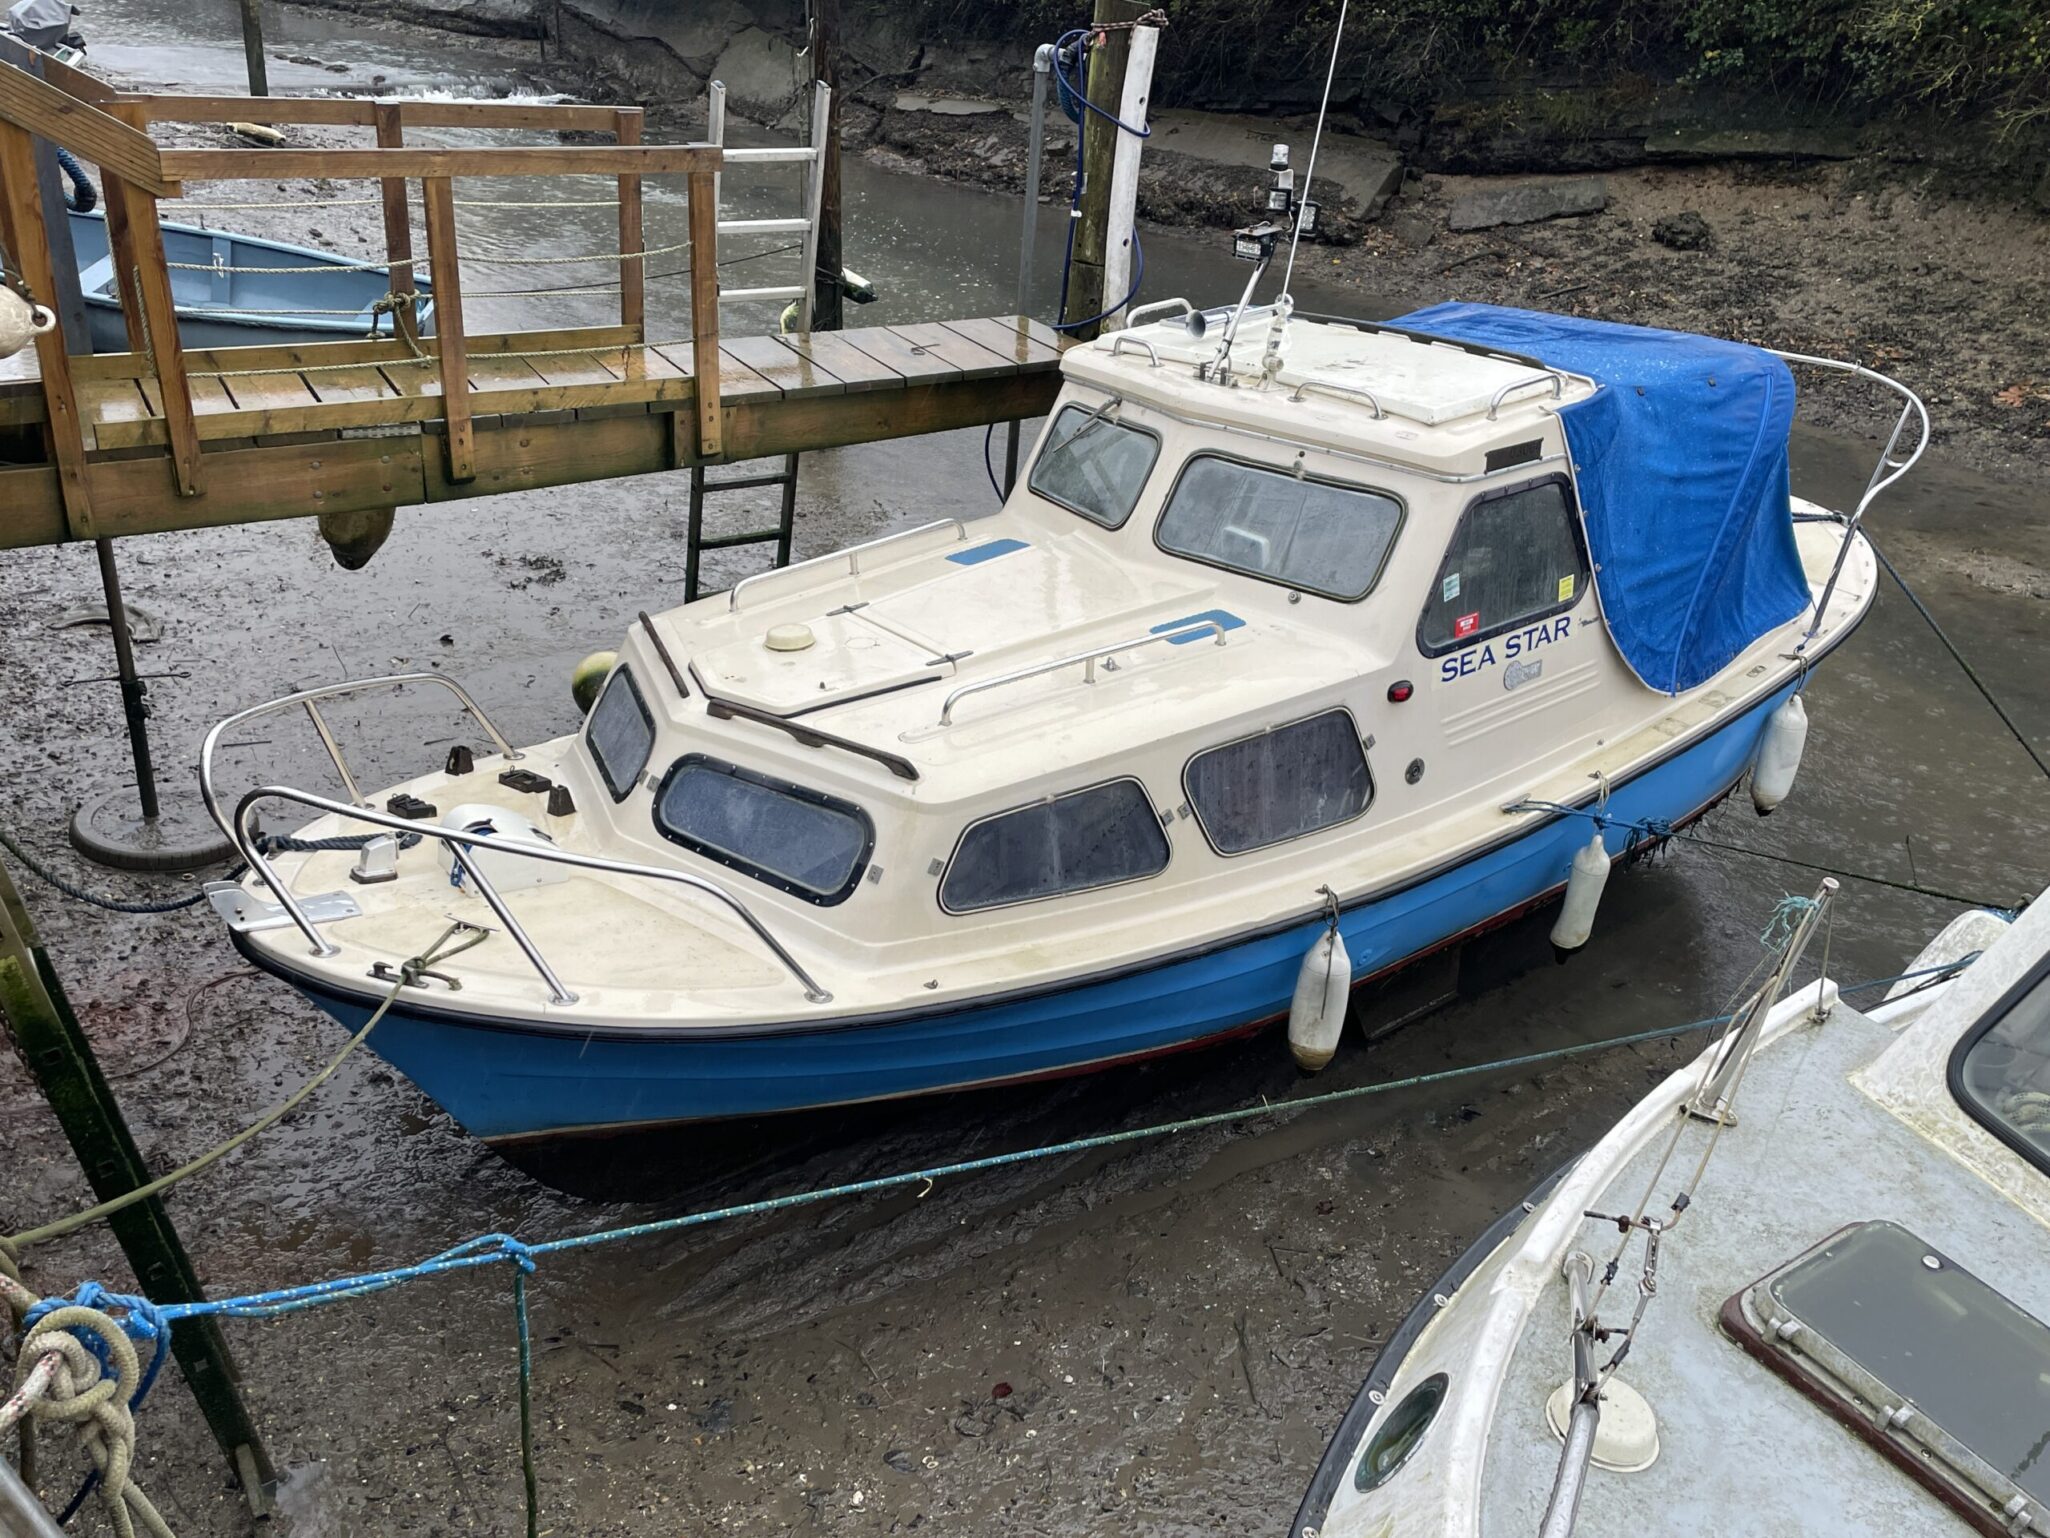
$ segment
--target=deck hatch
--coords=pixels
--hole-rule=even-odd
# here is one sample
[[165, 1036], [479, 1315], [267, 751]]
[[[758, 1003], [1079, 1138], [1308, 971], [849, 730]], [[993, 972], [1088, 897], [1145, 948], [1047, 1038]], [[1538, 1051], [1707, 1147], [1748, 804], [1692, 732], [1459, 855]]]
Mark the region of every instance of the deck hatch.
[[1989, 1533], [2050, 1531], [2050, 1328], [1910, 1231], [1892, 1222], [1874, 1221], [1849, 1226], [1729, 1301], [1723, 1312], [1724, 1325], [1752, 1352]]

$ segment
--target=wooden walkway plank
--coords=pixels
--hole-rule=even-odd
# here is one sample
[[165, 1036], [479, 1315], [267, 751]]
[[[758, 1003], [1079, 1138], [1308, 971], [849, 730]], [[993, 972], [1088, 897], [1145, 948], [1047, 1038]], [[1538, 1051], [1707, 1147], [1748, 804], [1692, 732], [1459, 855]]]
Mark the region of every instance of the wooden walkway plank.
[[846, 342], [902, 376], [906, 385], [923, 385], [957, 380], [962, 376], [953, 364], [924, 347], [910, 341], [889, 328], [861, 328], [838, 333]]
[[778, 336], [736, 336], [722, 341], [722, 351], [742, 362], [780, 389], [786, 398], [793, 399], [817, 395], [845, 393], [846, 385], [836, 376], [808, 357], [785, 345]]
[[[95, 448], [106, 449], [130, 445], [122, 443], [124, 437], [133, 439], [134, 424], [145, 423], [160, 417], [136, 379], [125, 378], [101, 381], [80, 380], [75, 385], [79, 408]], [[149, 441], [164, 442], [166, 436], [160, 431]]]
[[964, 380], [993, 378], [1017, 372], [1016, 366], [1007, 358], [936, 322], [894, 326], [888, 329], [914, 347], [942, 360], [956, 368]]
[[838, 379], [848, 392], [882, 389], [902, 389], [905, 383], [903, 375], [858, 348], [841, 333], [817, 332], [808, 337], [789, 335], [775, 338], [780, 344]]
[[996, 353], [1014, 364], [1025, 367], [1052, 367], [1058, 364], [1061, 354], [1059, 338], [1049, 327], [1025, 317], [1012, 316], [943, 321], [940, 325]]
[[344, 369], [316, 369], [303, 375], [310, 390], [323, 405], [355, 402], [400, 400], [402, 396], [376, 368], [366, 365]]

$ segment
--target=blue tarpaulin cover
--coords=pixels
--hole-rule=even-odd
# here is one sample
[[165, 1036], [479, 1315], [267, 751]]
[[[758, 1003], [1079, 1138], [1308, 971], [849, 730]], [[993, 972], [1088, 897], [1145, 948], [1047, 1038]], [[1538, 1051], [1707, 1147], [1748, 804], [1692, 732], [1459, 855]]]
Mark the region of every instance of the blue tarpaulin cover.
[[1811, 598], [1795, 544], [1789, 497], [1788, 440], [1797, 393], [1785, 362], [1755, 347], [1701, 336], [1479, 304], [1446, 303], [1414, 311], [1391, 325], [1526, 355], [1598, 382], [1598, 392], [1559, 411], [1572, 457], [1603, 615], [1627, 664], [1651, 688], [1676, 694], [1707, 681], [1759, 637], [1805, 611]]

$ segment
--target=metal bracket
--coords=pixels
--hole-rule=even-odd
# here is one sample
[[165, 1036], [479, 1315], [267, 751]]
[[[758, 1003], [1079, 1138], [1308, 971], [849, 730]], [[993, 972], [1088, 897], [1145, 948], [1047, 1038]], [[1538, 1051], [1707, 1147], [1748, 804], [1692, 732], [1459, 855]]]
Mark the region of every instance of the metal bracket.
[[[282, 906], [252, 897], [244, 888], [234, 882], [219, 881], [206, 884], [204, 890], [211, 906], [232, 931], [243, 935], [293, 926], [294, 920]], [[345, 892], [336, 891], [300, 898], [299, 902], [309, 922], [316, 924], [330, 923], [360, 916], [362, 911], [354, 898]]]

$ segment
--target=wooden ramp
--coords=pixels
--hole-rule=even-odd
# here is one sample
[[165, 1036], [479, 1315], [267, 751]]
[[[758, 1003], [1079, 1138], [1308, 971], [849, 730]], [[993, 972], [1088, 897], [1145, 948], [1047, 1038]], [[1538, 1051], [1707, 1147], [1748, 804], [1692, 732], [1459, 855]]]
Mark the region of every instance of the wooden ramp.
[[[39, 339], [31, 376], [0, 384], [0, 548], [422, 503], [804, 451], [1015, 419], [1044, 412], [1058, 389], [1059, 340], [1047, 327], [1014, 315], [796, 336], [720, 336], [713, 179], [728, 157], [790, 156], [799, 152], [640, 145], [640, 113], [617, 108], [121, 95], [88, 76], [44, 60], [42, 78], [0, 63], [0, 243], [33, 292], [54, 292], [54, 267], [35, 175], [36, 138], [64, 146], [101, 167], [131, 352], [76, 357], [60, 331]], [[433, 271], [434, 334], [418, 336], [397, 292], [386, 339], [186, 352], [179, 344], [159, 219], [189, 183], [231, 183], [288, 176], [370, 179], [382, 191], [391, 272]], [[596, 174], [618, 178], [620, 324], [595, 328], [465, 335], [452, 179]], [[689, 186], [690, 336], [650, 337], [644, 309], [641, 185], [647, 175], [684, 176]], [[376, 129], [377, 148], [314, 150], [170, 150], [149, 138], [150, 121], [358, 124]], [[614, 143], [448, 150], [407, 148], [407, 125], [538, 129], [610, 136]], [[428, 255], [414, 260], [412, 187], [419, 187]]]

